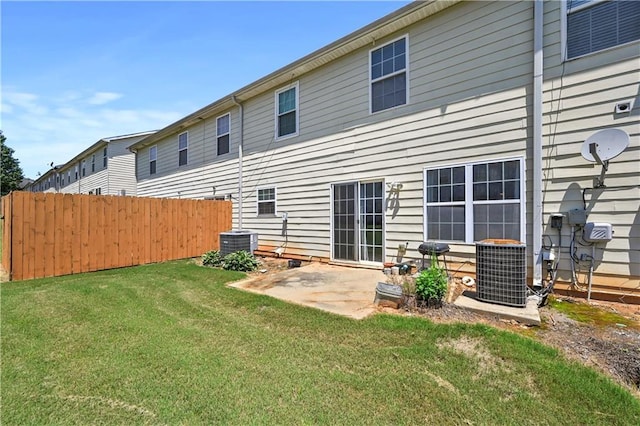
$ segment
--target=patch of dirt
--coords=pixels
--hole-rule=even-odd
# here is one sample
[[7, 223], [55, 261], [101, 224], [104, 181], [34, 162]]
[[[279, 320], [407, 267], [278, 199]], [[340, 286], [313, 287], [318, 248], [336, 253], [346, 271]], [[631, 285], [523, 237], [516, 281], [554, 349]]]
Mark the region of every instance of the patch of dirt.
[[[628, 325], [615, 323], [604, 325], [593, 325], [577, 321], [547, 305], [539, 310], [542, 322], [541, 326], [527, 326], [512, 320], [502, 319], [494, 315], [472, 312], [458, 307], [452, 304], [462, 291], [469, 288], [458, 282], [451, 286], [451, 290], [441, 308], [418, 307], [409, 298], [403, 309], [396, 310], [382, 307], [377, 310], [384, 312], [423, 316], [437, 323], [481, 323], [521, 334], [556, 348], [569, 358], [599, 370], [640, 397], [640, 306], [610, 302], [592, 301], [590, 305], [602, 310], [616, 314], [628, 320]], [[557, 299], [572, 303], [587, 303], [586, 300], [563, 297]], [[464, 351], [470, 345], [463, 345], [457, 349]]]

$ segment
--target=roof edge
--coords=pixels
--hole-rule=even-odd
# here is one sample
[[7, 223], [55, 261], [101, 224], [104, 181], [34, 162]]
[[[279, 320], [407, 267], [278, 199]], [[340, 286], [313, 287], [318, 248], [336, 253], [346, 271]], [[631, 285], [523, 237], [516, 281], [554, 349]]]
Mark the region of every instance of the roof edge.
[[305, 74], [364, 46], [390, 34], [398, 30], [393, 23], [402, 21], [403, 28], [454, 5], [463, 0], [414, 0], [414, 1], [389, 14], [281, 68], [219, 99], [165, 127], [129, 147], [130, 150], [134, 152], [188, 127], [200, 120], [211, 117], [235, 105], [232, 99], [236, 98], [240, 103], [281, 84], [277, 79], [286, 76], [287, 82], [291, 79], [290, 74], [299, 71], [298, 75]]

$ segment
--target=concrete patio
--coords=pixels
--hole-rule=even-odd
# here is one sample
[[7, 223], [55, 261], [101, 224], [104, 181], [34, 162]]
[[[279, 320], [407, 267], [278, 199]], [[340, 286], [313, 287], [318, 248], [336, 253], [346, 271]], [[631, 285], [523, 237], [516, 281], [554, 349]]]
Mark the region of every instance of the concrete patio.
[[[315, 308], [356, 319], [363, 319], [377, 310], [374, 301], [377, 283], [386, 281], [385, 275], [379, 270], [329, 265], [321, 263], [311, 263], [298, 268], [287, 269], [279, 272], [256, 275], [245, 280], [229, 284], [233, 287], [256, 293], [268, 295], [285, 301]], [[524, 324], [540, 325], [540, 318], [534, 299], [528, 301], [526, 308], [519, 308], [483, 302], [476, 299], [473, 292], [466, 291], [453, 302], [456, 306], [473, 311], [503, 318], [512, 319]]]
[[259, 275], [245, 280], [233, 283], [230, 286], [253, 292], [270, 296], [293, 303], [308, 306], [357, 319], [362, 319], [377, 310], [373, 302], [377, 283], [385, 280], [385, 276], [380, 270], [376, 270], [336, 266], [319, 263], [310, 263], [302, 267], [285, 270], [274, 274]]

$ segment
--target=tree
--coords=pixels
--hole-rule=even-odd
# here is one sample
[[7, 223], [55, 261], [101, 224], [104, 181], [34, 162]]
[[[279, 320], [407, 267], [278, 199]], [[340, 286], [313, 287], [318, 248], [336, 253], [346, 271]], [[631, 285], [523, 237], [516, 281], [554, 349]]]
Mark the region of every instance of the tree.
[[23, 172], [19, 164], [19, 161], [13, 157], [14, 150], [5, 144], [6, 138], [0, 130], [0, 144], [1, 150], [0, 157], [1, 161], [0, 174], [0, 183], [1, 195], [3, 196], [14, 190], [19, 189], [21, 183], [23, 179]]

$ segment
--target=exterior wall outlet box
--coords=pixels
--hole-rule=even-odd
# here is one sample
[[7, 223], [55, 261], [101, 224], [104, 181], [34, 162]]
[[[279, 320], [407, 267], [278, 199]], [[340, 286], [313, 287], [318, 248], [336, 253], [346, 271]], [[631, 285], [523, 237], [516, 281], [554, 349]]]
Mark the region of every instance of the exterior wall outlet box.
[[586, 242], [590, 242], [594, 243], [611, 241], [613, 236], [613, 232], [612, 225], [608, 223], [587, 222], [584, 228], [583, 234], [583, 238]]
[[550, 224], [551, 228], [556, 229], [561, 229], [564, 216], [563, 214], [552, 214], [550, 220]]
[[578, 225], [580, 226], [585, 225], [587, 216], [586, 213], [587, 212], [583, 209], [573, 209], [568, 211], [568, 221], [569, 225], [574, 226]]

